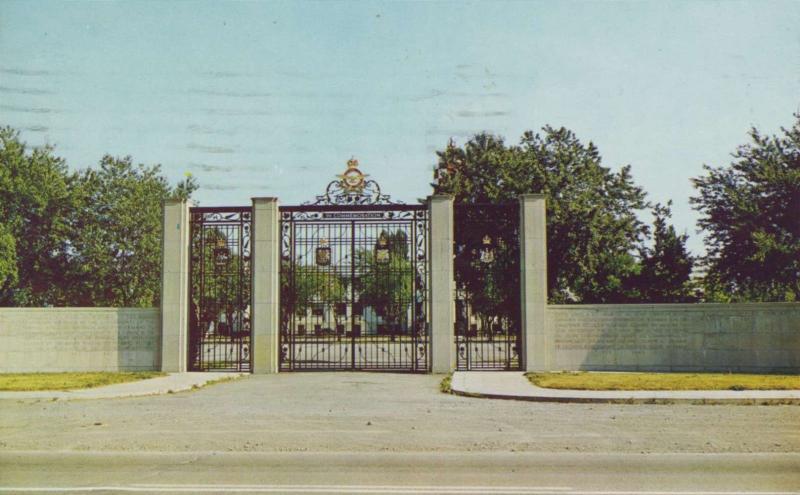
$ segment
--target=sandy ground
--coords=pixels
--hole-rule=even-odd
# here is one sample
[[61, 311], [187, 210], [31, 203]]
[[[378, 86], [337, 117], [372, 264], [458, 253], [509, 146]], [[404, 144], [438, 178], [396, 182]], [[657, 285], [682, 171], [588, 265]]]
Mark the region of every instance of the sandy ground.
[[800, 453], [800, 406], [598, 405], [538, 403], [468, 398], [442, 394], [437, 389], [442, 376], [369, 373], [285, 373], [272, 376], [252, 376], [190, 392], [143, 398], [68, 401], [0, 400], [0, 451], [50, 451], [185, 452], [200, 451], [237, 452], [522, 452], [715, 453]]

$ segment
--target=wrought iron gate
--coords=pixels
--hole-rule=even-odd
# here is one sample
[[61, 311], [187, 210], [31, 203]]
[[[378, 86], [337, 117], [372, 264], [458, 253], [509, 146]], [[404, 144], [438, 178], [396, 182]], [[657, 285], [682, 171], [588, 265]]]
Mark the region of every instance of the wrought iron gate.
[[458, 370], [518, 370], [523, 368], [520, 358], [520, 328], [521, 322], [520, 303], [519, 224], [519, 205], [515, 203], [503, 204], [456, 204], [454, 210], [454, 238], [455, 270], [457, 291], [456, 298], [456, 330], [457, 366]]
[[324, 195], [318, 197], [315, 205], [281, 207], [281, 298], [280, 369], [286, 371], [301, 370], [384, 370], [422, 372], [430, 369], [429, 336], [427, 321], [428, 258], [427, 253], [428, 214], [426, 205], [393, 205], [373, 181], [366, 181], [352, 159], [340, 181], [333, 181]]
[[251, 367], [251, 335], [250, 312], [251, 278], [251, 251], [250, 240], [252, 212], [250, 207], [226, 207], [222, 208], [190, 208], [190, 284], [188, 370], [193, 371], [249, 371]]

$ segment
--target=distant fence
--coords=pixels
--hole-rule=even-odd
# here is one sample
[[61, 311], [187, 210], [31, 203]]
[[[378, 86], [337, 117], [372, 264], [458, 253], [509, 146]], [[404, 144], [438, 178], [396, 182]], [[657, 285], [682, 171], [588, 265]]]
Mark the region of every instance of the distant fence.
[[596, 370], [701, 371], [800, 372], [800, 303], [752, 303], [748, 304], [700, 304], [548, 305], [546, 313], [548, 325], [551, 370]]
[[0, 372], [95, 371], [131, 371], [160, 369], [160, 312], [158, 308], [0, 308]]

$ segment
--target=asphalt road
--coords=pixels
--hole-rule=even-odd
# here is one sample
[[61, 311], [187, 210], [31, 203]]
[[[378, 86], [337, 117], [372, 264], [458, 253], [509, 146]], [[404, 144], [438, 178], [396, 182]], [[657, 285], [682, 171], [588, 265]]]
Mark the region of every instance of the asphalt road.
[[30, 493], [24, 487], [44, 493], [95, 492], [208, 493], [575, 493], [737, 493], [800, 492], [800, 406], [607, 405], [534, 403], [467, 398], [440, 394], [437, 376], [376, 373], [286, 373], [273, 376], [255, 376], [194, 391], [155, 397], [83, 401], [0, 401], [0, 493]]
[[413, 454], [409, 453], [220, 453], [63, 453], [20, 452], [0, 455], [0, 464], [6, 468], [0, 488], [0, 493], [25, 490], [88, 492], [198, 493], [204, 491], [234, 491], [256, 493], [360, 493], [377, 494], [400, 493], [616, 494], [627, 493], [789, 493], [799, 489], [800, 455], [790, 454], [745, 455], [739, 454], [656, 454], [650, 455], [620, 454], [484, 453]]

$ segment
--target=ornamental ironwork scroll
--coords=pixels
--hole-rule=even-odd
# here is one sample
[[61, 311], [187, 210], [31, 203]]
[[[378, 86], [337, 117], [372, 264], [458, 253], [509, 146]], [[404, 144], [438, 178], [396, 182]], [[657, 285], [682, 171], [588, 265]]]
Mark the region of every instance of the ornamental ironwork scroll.
[[388, 195], [382, 193], [379, 185], [360, 170], [356, 159], [350, 159], [345, 171], [327, 186], [325, 193], [301, 206], [280, 206], [280, 295], [279, 370], [284, 371], [307, 370], [362, 370], [424, 372], [431, 368], [428, 316], [428, 207], [422, 204], [408, 205], [392, 201]]
[[358, 161], [352, 157], [347, 163], [347, 169], [341, 174], [337, 175], [338, 179], [329, 183], [324, 194], [316, 196], [316, 200], [305, 204], [322, 205], [380, 205], [403, 204], [391, 200], [390, 196], [382, 193], [380, 186], [375, 180], [368, 179], [369, 175], [360, 171]]

